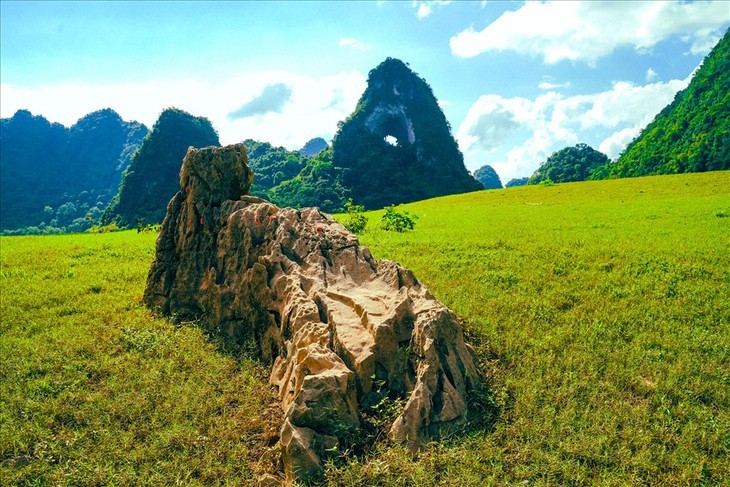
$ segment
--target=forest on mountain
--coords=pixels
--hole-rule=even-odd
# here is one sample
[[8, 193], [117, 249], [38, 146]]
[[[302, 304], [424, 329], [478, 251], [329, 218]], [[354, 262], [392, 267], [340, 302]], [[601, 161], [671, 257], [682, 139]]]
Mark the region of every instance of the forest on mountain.
[[521, 186], [527, 185], [529, 180], [529, 177], [524, 177], [520, 178], [513, 178], [508, 181], [505, 185], [505, 189], [506, 188]]
[[144, 125], [134, 121], [126, 122], [112, 109], [104, 109], [86, 115], [69, 128], [57, 123], [52, 123], [40, 115], [33, 116], [28, 110], [19, 110], [10, 118], [0, 120], [0, 159], [2, 166], [0, 173], [0, 230], [7, 234], [80, 232], [87, 229], [96, 221], [117, 191], [121, 176], [148, 130]]
[[610, 162], [606, 155], [583, 143], [580, 143], [572, 147], [566, 147], [552, 154], [533, 174], [528, 180], [528, 184], [537, 184], [545, 182], [555, 183], [585, 181], [597, 170]]
[[342, 211], [343, 206], [350, 196], [350, 189], [345, 187], [342, 182], [342, 169], [334, 166], [333, 159], [333, 149], [329, 148], [322, 151], [312, 158], [307, 158], [304, 167], [297, 176], [278, 185], [269, 192], [269, 200], [282, 207], [297, 207], [317, 206], [324, 211], [332, 213]]
[[169, 108], [162, 113], [150, 132], [144, 139], [139, 150], [135, 153], [129, 166], [125, 171], [117, 194], [103, 213], [102, 224], [107, 225], [113, 223], [119, 227], [123, 227], [161, 223], [165, 215], [167, 204], [179, 189], [179, 175], [183, 159], [189, 147], [220, 146], [217, 132], [207, 118], [194, 116], [182, 110]]
[[305, 165], [305, 160], [300, 152], [287, 150], [283, 147], [276, 147], [267, 142], [256, 141], [251, 139], [246, 139], [243, 143], [247, 151], [249, 164], [254, 173], [254, 182], [250, 191], [252, 195], [269, 199], [269, 191], [277, 185], [298, 175]]
[[593, 175], [592, 179], [596, 179], [693, 172], [699, 172], [730, 169], [730, 29], [705, 59], [695, 74], [687, 88], [677, 93], [672, 103], [663, 109], [626, 148], [615, 163], [608, 164]]
[[484, 189], [500, 189], [503, 187], [500, 179], [496, 171], [489, 165], [486, 165], [481, 167], [474, 172], [474, 178], [478, 181], [483, 185]]

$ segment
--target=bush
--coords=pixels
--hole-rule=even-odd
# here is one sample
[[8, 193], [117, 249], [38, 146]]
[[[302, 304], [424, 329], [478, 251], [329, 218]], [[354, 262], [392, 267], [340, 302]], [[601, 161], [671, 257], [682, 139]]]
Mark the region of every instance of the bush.
[[388, 231], [404, 232], [408, 230], [413, 230], [415, 225], [415, 220], [419, 219], [416, 215], [412, 215], [406, 211], [402, 213], [397, 211], [393, 205], [392, 205], [385, 208], [385, 212], [381, 219], [381, 229]]
[[111, 223], [107, 225], [94, 225], [90, 227], [87, 231], [89, 233], [103, 233], [114, 232], [122, 230], [119, 226], [114, 223]]
[[343, 224], [347, 230], [355, 234], [359, 234], [363, 232], [368, 223], [368, 219], [364, 214], [364, 206], [354, 204], [351, 198], [345, 202], [344, 207], [347, 213], [348, 217]]

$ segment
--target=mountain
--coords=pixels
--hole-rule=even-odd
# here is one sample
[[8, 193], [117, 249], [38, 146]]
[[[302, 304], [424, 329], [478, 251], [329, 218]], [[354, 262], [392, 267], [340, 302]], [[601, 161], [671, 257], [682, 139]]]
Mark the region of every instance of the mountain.
[[304, 156], [314, 156], [316, 155], [328, 147], [327, 142], [323, 139], [318, 137], [310, 140], [297, 152]]
[[525, 177], [521, 178], [514, 178], [507, 182], [505, 185], [506, 188], [527, 185], [529, 179], [528, 177]]
[[657, 174], [696, 172], [730, 169], [730, 29], [705, 59], [686, 89], [678, 92], [672, 103], [663, 109], [645, 129], [627, 147], [615, 163], [609, 164], [595, 175], [594, 179], [610, 177], [630, 177]]
[[329, 148], [322, 151], [312, 158], [304, 158], [304, 166], [298, 175], [291, 179], [284, 181], [269, 191], [268, 196], [271, 201], [277, 205], [282, 206], [299, 207], [316, 206], [325, 212], [334, 213], [342, 210], [344, 204], [350, 196], [350, 190], [342, 184], [342, 170], [333, 165], [333, 149]]
[[275, 186], [298, 175], [306, 163], [300, 151], [290, 151], [282, 147], [274, 147], [270, 143], [246, 139], [243, 144], [247, 151], [249, 165], [254, 172], [254, 182], [250, 190], [250, 194], [270, 200], [268, 192]]
[[376, 208], [449, 194], [462, 193], [482, 189], [482, 185], [471, 177], [464, 166], [463, 157], [451, 132], [450, 127], [429, 85], [400, 60], [388, 58], [369, 73], [367, 87], [355, 110], [341, 126], [333, 141], [333, 167], [342, 169], [342, 185], [349, 189], [355, 202], [369, 208]]
[[503, 187], [500, 179], [498, 175], [494, 169], [490, 165], [485, 165], [475, 171], [474, 178], [478, 181], [483, 185], [484, 189], [500, 189]]
[[208, 119], [203, 117], [196, 117], [180, 109], [170, 108], [163, 111], [132, 160], [124, 174], [117, 194], [104, 212], [102, 220], [104, 224], [115, 223], [120, 226], [133, 226], [139, 223], [146, 224], [159, 223], [163, 220], [168, 202], [177, 191], [179, 186], [179, 175], [183, 159], [189, 147], [220, 146], [217, 133]]
[[533, 174], [529, 179], [528, 184], [537, 184], [547, 180], [555, 183], [584, 181], [590, 177], [595, 170], [609, 163], [608, 157], [604, 154], [583, 143], [580, 143], [575, 146], [564, 148], [552, 154]]
[[134, 121], [126, 122], [112, 109], [103, 109], [84, 116], [69, 128], [50, 122], [41, 116], [33, 116], [28, 110], [19, 110], [12, 118], [0, 120], [0, 229], [8, 233], [52, 233], [82, 231], [89, 227], [116, 193], [123, 172], [148, 130], [144, 125]]

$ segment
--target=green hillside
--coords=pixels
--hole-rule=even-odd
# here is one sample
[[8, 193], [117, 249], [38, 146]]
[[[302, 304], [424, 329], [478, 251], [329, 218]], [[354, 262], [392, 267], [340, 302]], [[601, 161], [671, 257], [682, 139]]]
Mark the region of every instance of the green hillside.
[[34, 116], [26, 110], [19, 110], [10, 118], [0, 119], [0, 230], [7, 234], [32, 234], [76, 232], [87, 230], [99, 217], [116, 193], [124, 171], [148, 130], [144, 125], [134, 121], [125, 121], [112, 109], [102, 109], [86, 115], [68, 128], [56, 123], [51, 123], [42, 116]]
[[118, 191], [102, 215], [102, 223], [106, 225], [113, 223], [121, 227], [132, 227], [138, 224], [160, 224], [164, 218], [168, 202], [179, 189], [179, 175], [182, 161], [190, 147], [200, 148], [220, 145], [217, 133], [208, 119], [204, 117], [197, 117], [177, 108], [168, 108], [162, 112], [150, 132], [146, 135], [123, 175]]
[[[438, 198], [401, 207], [419, 217], [414, 231], [399, 234], [378, 230], [379, 212], [367, 213], [370, 223], [361, 238], [377, 258], [393, 258], [407, 267], [462, 318], [489, 380], [490, 389], [474, 399], [495, 411], [467, 433], [443, 440], [415, 458], [397, 446], [381, 445], [359, 457], [343, 459], [327, 466], [328, 485], [723, 485], [730, 476], [730, 244], [730, 172], [721, 172], [519, 187]], [[123, 233], [0, 238], [2, 315], [0, 326], [0, 482], [4, 485], [250, 485], [264, 447], [273, 443], [278, 411], [265, 383], [267, 371], [189, 323], [176, 326], [143, 308], [141, 299], [156, 237], [153, 233]]]
[[648, 126], [644, 128], [640, 135], [630, 143], [615, 163], [609, 164], [594, 174], [593, 179], [609, 177], [629, 177], [656, 174], [669, 174], [730, 169], [730, 29], [706, 58], [686, 89], [677, 93], [673, 102], [662, 110]]

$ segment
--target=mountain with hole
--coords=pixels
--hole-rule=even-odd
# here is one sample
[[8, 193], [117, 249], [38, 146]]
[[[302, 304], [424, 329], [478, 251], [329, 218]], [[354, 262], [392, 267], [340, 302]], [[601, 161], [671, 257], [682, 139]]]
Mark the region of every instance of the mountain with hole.
[[341, 126], [333, 141], [333, 166], [342, 169], [342, 185], [349, 189], [352, 199], [368, 208], [379, 208], [387, 205], [411, 202], [444, 195], [470, 192], [483, 189], [482, 185], [469, 174], [464, 165], [463, 157], [453, 136], [449, 125], [428, 83], [411, 70], [407, 64], [397, 59], [388, 58], [369, 73], [367, 88], [359, 101], [355, 110]]

